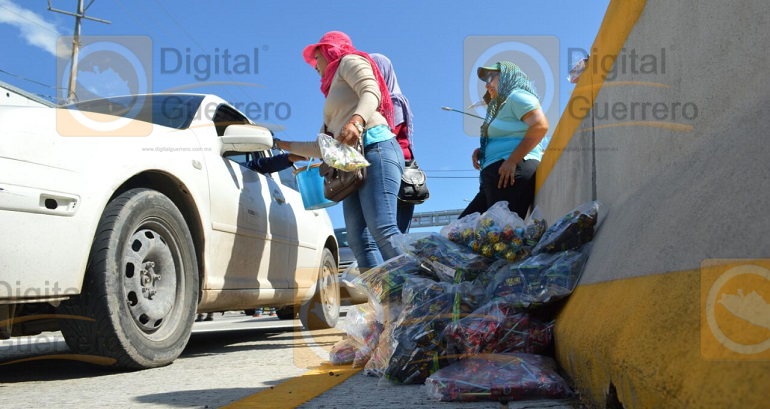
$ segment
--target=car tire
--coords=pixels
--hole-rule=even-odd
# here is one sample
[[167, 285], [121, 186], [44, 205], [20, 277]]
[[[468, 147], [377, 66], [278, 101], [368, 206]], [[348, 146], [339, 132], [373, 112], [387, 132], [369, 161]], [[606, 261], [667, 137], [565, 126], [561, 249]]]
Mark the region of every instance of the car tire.
[[99, 221], [88, 261], [82, 290], [80, 295], [61, 304], [58, 312], [69, 317], [60, 320], [61, 330], [70, 349], [77, 354], [104, 357], [111, 367], [122, 369], [141, 369], [164, 366], [174, 361], [181, 353], [189, 340], [198, 302], [199, 279], [195, 249], [188, 226], [179, 210], [169, 198], [155, 190], [140, 188], [126, 191], [109, 202]]
[[288, 307], [284, 307], [276, 309], [276, 315], [279, 319], [284, 320], [288, 320], [293, 319], [297, 317], [297, 312], [295, 306], [286, 306]]
[[301, 322], [305, 328], [310, 330], [331, 328], [335, 326], [339, 318], [340, 306], [340, 288], [337, 272], [337, 265], [336, 260], [329, 249], [324, 249], [322, 259], [319, 276], [310, 299], [301, 306], [299, 313]]

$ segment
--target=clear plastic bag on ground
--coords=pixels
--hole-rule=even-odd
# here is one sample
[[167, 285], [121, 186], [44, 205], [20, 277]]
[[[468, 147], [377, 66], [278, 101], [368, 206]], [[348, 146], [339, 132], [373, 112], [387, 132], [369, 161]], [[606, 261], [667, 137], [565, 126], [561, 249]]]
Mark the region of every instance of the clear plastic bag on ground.
[[525, 224], [517, 214], [509, 210], [507, 201], [499, 201], [492, 206], [483, 214], [474, 213], [455, 221], [441, 230], [442, 236], [455, 243], [469, 247], [473, 252], [491, 258], [504, 259], [510, 262], [520, 261], [530, 255], [532, 249], [546, 230], [547, 225], [539, 210], [535, 209], [530, 217], [529, 222]]
[[537, 254], [545, 252], [550, 253], [574, 249], [592, 240], [598, 220], [598, 215], [601, 204], [597, 201], [592, 201], [580, 205], [564, 216], [550, 227], [545, 232], [536, 246], [532, 249], [532, 254]]
[[522, 312], [512, 303], [502, 300], [493, 300], [476, 310], [471, 314], [448, 326], [444, 333], [450, 348], [458, 354], [475, 355], [486, 353], [543, 353], [552, 341], [554, 321], [544, 322], [526, 312]]
[[518, 308], [530, 308], [550, 303], [568, 296], [574, 289], [582, 274], [590, 252], [591, 245], [586, 243], [582, 248], [555, 253], [542, 253], [528, 258], [520, 262], [506, 265], [495, 265], [501, 268], [497, 271], [487, 285], [486, 289], [492, 299], [498, 299], [503, 298]]
[[383, 327], [383, 324], [376, 322], [373, 330], [364, 341], [356, 352], [352, 365], [353, 368], [363, 368], [368, 362], [373, 352], [378, 345]]
[[573, 395], [567, 383], [556, 371], [556, 365], [552, 358], [530, 354], [488, 354], [463, 359], [432, 374], [426, 381], [426, 391], [429, 397], [443, 401], [477, 401], [481, 400], [504, 401], [513, 401], [531, 398], [563, 398]]
[[382, 264], [363, 273], [351, 282], [357, 287], [366, 293], [370, 300], [381, 305], [396, 303], [400, 303], [402, 296], [401, 292], [406, 279], [409, 275], [418, 275], [432, 277], [436, 277], [431, 271], [424, 268], [421, 261], [409, 254], [403, 254], [386, 261]]
[[368, 361], [365, 366], [364, 373], [366, 376], [382, 377], [385, 370], [388, 364], [391, 353], [391, 345], [390, 341], [392, 324], [390, 322], [386, 322], [383, 327], [382, 333], [380, 334], [379, 341], [376, 347], [372, 352]]
[[478, 220], [481, 216], [481, 214], [477, 212], [465, 216], [465, 217], [455, 220], [440, 230], [440, 235], [455, 243], [467, 246], [473, 240]]
[[454, 243], [437, 233], [413, 233], [398, 236], [394, 240], [396, 245], [400, 247], [407, 253], [420, 260], [421, 265], [433, 271], [438, 279], [443, 282], [456, 283], [473, 280], [481, 273], [487, 270], [493, 261], [475, 254], [465, 246]]
[[372, 304], [367, 303], [352, 306], [347, 313], [341, 329], [349, 336], [355, 339], [360, 343], [364, 343], [369, 337], [375, 329], [376, 314]]
[[356, 353], [361, 346], [361, 344], [352, 337], [345, 337], [334, 345], [329, 353], [330, 357], [330, 362], [334, 365], [344, 365], [352, 363], [355, 359]]
[[396, 383], [410, 384], [421, 383], [433, 372], [457, 359], [450, 355], [446, 345], [441, 336], [446, 326], [467, 315], [485, 302], [487, 297], [483, 288], [470, 282], [453, 284], [415, 277], [408, 277], [404, 290], [404, 310], [392, 329], [390, 355], [387, 366], [384, 371], [384, 378]]
[[352, 146], [347, 145], [340, 142], [328, 135], [324, 134], [319, 134], [317, 138], [318, 143], [322, 156], [323, 161], [329, 166], [344, 171], [351, 171], [371, 165], [360, 152]]

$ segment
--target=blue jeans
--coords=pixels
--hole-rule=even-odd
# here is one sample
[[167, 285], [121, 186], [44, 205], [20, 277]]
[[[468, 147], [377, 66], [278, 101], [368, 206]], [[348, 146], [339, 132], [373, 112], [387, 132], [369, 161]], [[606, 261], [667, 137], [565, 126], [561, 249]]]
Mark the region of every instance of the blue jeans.
[[397, 211], [397, 221], [399, 229], [402, 233], [406, 234], [408, 231], [412, 221], [414, 210], [415, 204], [403, 202], [399, 201]]
[[391, 243], [391, 237], [401, 234], [396, 221], [397, 207], [397, 199], [404, 167], [403, 153], [395, 138], [384, 141], [372, 143], [364, 148], [365, 157], [370, 162], [365, 183], [354, 193], [343, 200], [343, 210], [349, 244], [356, 258], [360, 269], [365, 270], [381, 264], [384, 258], [388, 259], [401, 255], [401, 250]]

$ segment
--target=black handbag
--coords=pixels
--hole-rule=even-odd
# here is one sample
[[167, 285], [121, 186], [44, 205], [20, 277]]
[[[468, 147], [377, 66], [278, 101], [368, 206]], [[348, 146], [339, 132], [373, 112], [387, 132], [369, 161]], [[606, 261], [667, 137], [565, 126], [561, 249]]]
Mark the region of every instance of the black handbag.
[[[320, 175], [324, 177], [324, 196], [330, 201], [340, 202], [348, 196], [359, 189], [366, 182], [366, 167], [360, 168], [349, 172], [340, 170], [332, 167], [323, 162], [319, 168]], [[360, 140], [355, 147], [362, 155], [364, 154]]]
[[429, 198], [429, 191], [426, 182], [427, 177], [423, 171], [418, 166], [417, 161], [413, 159], [405, 162], [405, 169], [402, 175], [402, 179], [398, 197], [399, 200], [403, 202], [415, 204], [421, 204]]

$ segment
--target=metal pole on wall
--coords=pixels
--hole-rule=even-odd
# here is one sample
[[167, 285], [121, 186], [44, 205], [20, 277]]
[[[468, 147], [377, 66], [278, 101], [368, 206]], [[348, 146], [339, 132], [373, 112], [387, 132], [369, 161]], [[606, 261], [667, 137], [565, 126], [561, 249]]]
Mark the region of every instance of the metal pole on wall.
[[84, 0], [78, 0], [78, 4], [76, 13], [69, 12], [52, 8], [51, 0], [48, 0], [48, 10], [51, 11], [75, 17], [75, 26], [72, 47], [70, 76], [69, 79], [67, 103], [71, 103], [76, 101], [76, 84], [78, 60], [80, 44], [81, 20], [84, 19], [110, 24], [110, 21], [85, 16], [85, 11], [93, 4], [94, 0], [91, 0], [87, 6], [84, 6]]

